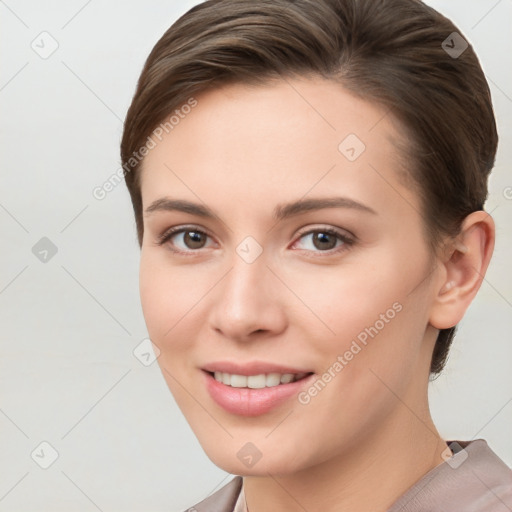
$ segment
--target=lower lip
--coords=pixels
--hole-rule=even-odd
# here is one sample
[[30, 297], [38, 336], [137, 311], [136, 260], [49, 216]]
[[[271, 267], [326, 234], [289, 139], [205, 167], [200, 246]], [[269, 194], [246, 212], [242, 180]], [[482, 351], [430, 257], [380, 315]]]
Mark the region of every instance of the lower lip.
[[242, 416], [257, 416], [266, 413], [282, 404], [298, 393], [302, 387], [309, 385], [315, 375], [312, 374], [298, 381], [286, 384], [281, 384], [277, 386], [257, 389], [243, 388], [238, 388], [229, 386], [217, 381], [210, 373], [202, 370], [206, 383], [207, 389], [211, 397], [217, 404], [230, 413]]

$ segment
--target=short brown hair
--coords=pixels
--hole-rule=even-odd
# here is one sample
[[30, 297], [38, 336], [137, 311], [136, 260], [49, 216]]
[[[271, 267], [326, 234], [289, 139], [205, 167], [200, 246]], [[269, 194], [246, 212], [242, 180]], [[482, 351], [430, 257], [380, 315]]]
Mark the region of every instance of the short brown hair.
[[[139, 246], [143, 238], [142, 200], [140, 187], [141, 159], [134, 157], [156, 127], [175, 109], [186, 103], [194, 94], [228, 83], [266, 84], [270, 79], [291, 76], [318, 76], [336, 81], [348, 90], [362, 98], [382, 105], [398, 119], [406, 129], [411, 142], [408, 149], [410, 175], [420, 194], [425, 227], [434, 251], [443, 236], [455, 237], [459, 232], [463, 219], [473, 211], [482, 210], [487, 196], [487, 180], [494, 163], [498, 138], [489, 87], [472, 47], [453, 23], [436, 11], [417, 0], [208, 0], [190, 9], [165, 32], [147, 58], [125, 121], [121, 145], [121, 160], [134, 210]], [[433, 353], [430, 372], [437, 375], [443, 369], [457, 326], [440, 330]]]

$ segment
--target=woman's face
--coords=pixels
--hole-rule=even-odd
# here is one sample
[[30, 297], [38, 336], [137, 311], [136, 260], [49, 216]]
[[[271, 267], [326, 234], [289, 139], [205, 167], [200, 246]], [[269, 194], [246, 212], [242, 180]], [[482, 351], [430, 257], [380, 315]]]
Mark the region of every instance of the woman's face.
[[[399, 177], [399, 155], [393, 141], [400, 136], [399, 128], [383, 109], [356, 98], [335, 83], [319, 79], [281, 81], [257, 88], [231, 84], [196, 96], [197, 106], [177, 113], [179, 120], [145, 157], [141, 184], [144, 213], [144, 229], [140, 273], [141, 302], [150, 337], [160, 352], [158, 362], [172, 394], [208, 456], [216, 465], [234, 474], [284, 474], [304, 469], [337, 456], [346, 457], [354, 449], [414, 419], [412, 410], [423, 411], [432, 349], [437, 332], [428, 322], [433, 297], [432, 268], [423, 232], [418, 195], [403, 186]], [[158, 242], [171, 228], [181, 230]], [[210, 375], [216, 370], [223, 383]]]

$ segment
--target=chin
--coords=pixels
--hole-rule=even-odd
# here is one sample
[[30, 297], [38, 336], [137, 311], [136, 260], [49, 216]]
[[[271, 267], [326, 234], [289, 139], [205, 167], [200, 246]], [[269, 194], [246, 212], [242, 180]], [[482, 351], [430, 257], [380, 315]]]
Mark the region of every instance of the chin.
[[234, 441], [231, 446], [226, 444], [213, 446], [203, 446], [203, 449], [210, 460], [218, 467], [223, 470], [232, 474], [243, 476], [267, 476], [270, 474], [276, 476], [285, 475], [299, 471], [304, 468], [299, 467], [299, 462], [296, 458], [297, 453], [287, 453], [276, 449], [272, 450], [272, 454], [266, 455], [260, 451], [251, 443], [242, 443]]

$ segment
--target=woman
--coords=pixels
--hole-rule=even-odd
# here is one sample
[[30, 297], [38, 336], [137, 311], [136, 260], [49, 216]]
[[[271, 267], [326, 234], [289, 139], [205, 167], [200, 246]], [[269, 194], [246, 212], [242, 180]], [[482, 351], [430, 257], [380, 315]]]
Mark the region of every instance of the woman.
[[478, 291], [492, 255], [495, 236], [494, 219], [483, 209], [498, 140], [489, 89], [474, 51], [451, 22], [418, 0], [210, 0], [191, 9], [162, 36], [148, 57], [126, 119], [121, 148], [123, 166], [134, 209], [141, 252], [140, 289], [143, 312], [164, 378], [205, 452], [217, 466], [238, 476], [191, 511], [417, 511], [422, 510], [499, 511], [512, 509], [512, 473], [483, 440], [443, 440], [431, 419], [427, 393], [429, 378], [442, 372], [456, 327]]

